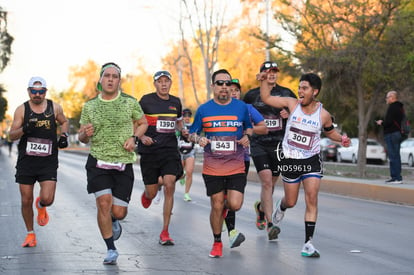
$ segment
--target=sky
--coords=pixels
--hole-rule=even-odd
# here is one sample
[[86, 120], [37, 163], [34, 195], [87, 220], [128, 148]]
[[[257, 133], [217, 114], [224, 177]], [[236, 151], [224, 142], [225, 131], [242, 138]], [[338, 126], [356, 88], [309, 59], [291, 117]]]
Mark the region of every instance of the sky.
[[0, 74], [0, 81], [5, 87], [8, 92], [4, 94], [8, 101], [9, 107], [7, 112], [11, 115], [18, 106], [28, 99], [26, 90], [29, 79], [33, 76], [42, 76], [46, 81], [49, 89], [62, 90], [68, 87], [69, 67], [85, 65], [88, 60], [92, 60], [99, 64], [114, 62], [120, 65], [123, 75], [137, 73], [137, 69], [140, 59], [144, 62], [146, 71], [150, 72], [162, 69], [161, 58], [169, 52], [168, 43], [178, 38], [178, 20], [179, 0], [157, 0], [153, 1], [143, 0], [37, 0], [0, 0], [0, 6], [8, 12], [8, 31], [15, 39], [12, 45], [12, 52], [11, 61], [4, 71]]

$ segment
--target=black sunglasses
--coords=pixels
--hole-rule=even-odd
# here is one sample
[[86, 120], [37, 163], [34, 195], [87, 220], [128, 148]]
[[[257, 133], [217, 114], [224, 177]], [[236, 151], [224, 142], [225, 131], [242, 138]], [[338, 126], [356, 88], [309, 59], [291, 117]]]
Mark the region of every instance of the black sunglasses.
[[230, 80], [218, 80], [214, 82], [215, 85], [222, 86], [225, 84], [226, 86], [230, 86], [232, 85], [232, 81]]

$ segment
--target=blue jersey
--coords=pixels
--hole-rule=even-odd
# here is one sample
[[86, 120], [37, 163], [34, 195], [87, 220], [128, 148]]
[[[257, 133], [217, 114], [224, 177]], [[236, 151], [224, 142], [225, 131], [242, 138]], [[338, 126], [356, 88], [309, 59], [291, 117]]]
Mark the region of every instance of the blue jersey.
[[204, 149], [204, 156], [203, 173], [209, 175], [223, 176], [244, 173], [244, 148], [236, 142], [242, 138], [244, 130], [248, 128], [252, 128], [251, 120], [247, 105], [243, 102], [233, 98], [230, 103], [226, 105], [221, 105], [211, 100], [200, 106], [196, 113], [194, 121], [190, 129], [190, 134], [195, 133], [199, 134], [203, 130], [210, 142]]

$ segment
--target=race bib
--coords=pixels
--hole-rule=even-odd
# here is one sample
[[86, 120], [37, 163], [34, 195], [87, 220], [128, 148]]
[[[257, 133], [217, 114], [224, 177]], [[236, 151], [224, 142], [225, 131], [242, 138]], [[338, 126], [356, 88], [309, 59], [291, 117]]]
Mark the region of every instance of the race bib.
[[312, 132], [306, 131], [292, 127], [288, 133], [288, 136], [287, 141], [289, 145], [295, 146], [302, 149], [309, 150], [312, 148], [312, 142], [316, 134]]
[[176, 118], [174, 117], [165, 117], [161, 116], [157, 118], [156, 131], [159, 133], [175, 133], [176, 123]]
[[52, 140], [39, 138], [29, 137], [27, 140], [26, 151], [26, 155], [34, 156], [38, 156], [42, 157], [51, 155], [52, 153]]
[[282, 130], [283, 126], [282, 119], [281, 117], [273, 116], [264, 116], [265, 119], [264, 120], [267, 127], [269, 131], [278, 131]]
[[211, 150], [213, 154], [226, 155], [232, 154], [237, 151], [236, 142], [236, 137], [234, 136], [217, 136], [209, 138], [211, 139]]
[[109, 170], [113, 170], [124, 171], [126, 166], [126, 164], [124, 163], [114, 162], [106, 162], [101, 160], [97, 160], [97, 162], [96, 167], [102, 169]]

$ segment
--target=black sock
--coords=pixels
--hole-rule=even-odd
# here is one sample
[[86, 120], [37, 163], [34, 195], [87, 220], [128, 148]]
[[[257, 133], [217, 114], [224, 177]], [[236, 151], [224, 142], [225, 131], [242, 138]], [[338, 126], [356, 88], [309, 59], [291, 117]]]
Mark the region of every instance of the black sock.
[[116, 250], [114, 243], [113, 236], [109, 237], [111, 238], [104, 239], [105, 242], [108, 250], [110, 249], [115, 250]]
[[259, 218], [262, 220], [266, 219], [265, 218], [265, 213], [264, 212], [260, 210], [260, 207], [261, 203], [258, 203], [257, 205], [257, 209], [259, 213]]
[[221, 233], [217, 234], [213, 234], [214, 236], [214, 242], [221, 242]]
[[274, 225], [273, 224], [272, 222], [268, 222], [267, 227], [270, 228]]
[[229, 210], [225, 219], [226, 226], [228, 231], [228, 235], [230, 234], [230, 230], [231, 232], [235, 227], [235, 220], [236, 218], [235, 211], [233, 211]]
[[305, 221], [305, 230], [306, 234], [305, 243], [309, 241], [312, 237], [313, 238], [314, 231], [316, 226], [316, 222]]
[[283, 207], [283, 202], [281, 202], [280, 205], [280, 210], [284, 211], [288, 208]]

